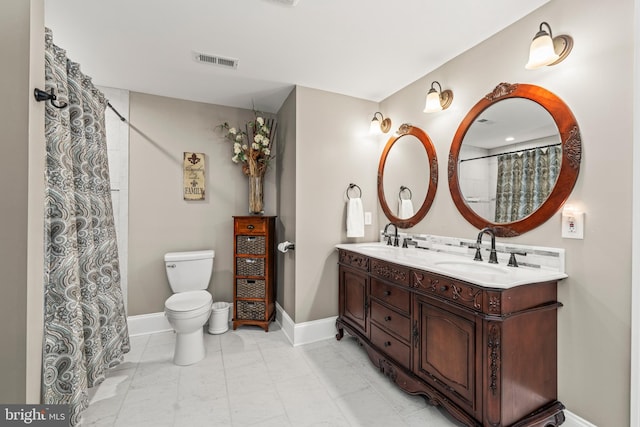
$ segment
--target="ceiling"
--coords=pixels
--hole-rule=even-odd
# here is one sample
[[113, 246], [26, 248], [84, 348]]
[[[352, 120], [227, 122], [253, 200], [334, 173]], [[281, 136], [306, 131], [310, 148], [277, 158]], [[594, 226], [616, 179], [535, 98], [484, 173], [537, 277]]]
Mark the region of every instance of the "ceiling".
[[[99, 85], [170, 97], [276, 113], [295, 84], [378, 102], [518, 20], [550, 0], [299, 0], [295, 7], [283, 0], [45, 0], [45, 25], [53, 30], [54, 43], [67, 50], [69, 58], [81, 64], [81, 69]], [[238, 59], [238, 67], [233, 69], [195, 62], [193, 52]], [[523, 46], [536, 31], [533, 27], [531, 35], [523, 35]]]

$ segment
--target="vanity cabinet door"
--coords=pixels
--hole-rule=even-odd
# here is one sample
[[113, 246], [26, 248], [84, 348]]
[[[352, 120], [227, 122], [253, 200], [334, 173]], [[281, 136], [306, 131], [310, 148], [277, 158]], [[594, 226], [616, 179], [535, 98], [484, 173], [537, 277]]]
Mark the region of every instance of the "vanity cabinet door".
[[414, 299], [414, 320], [419, 338], [414, 343], [414, 373], [439, 390], [470, 413], [479, 418], [481, 405], [479, 401], [482, 369], [479, 364], [482, 359], [480, 351], [482, 338], [482, 322], [477, 320], [474, 315], [451, 306], [444, 305], [430, 298], [416, 295]]
[[369, 274], [343, 266], [339, 266], [339, 313], [341, 318], [363, 334], [368, 337], [368, 298], [369, 278]]

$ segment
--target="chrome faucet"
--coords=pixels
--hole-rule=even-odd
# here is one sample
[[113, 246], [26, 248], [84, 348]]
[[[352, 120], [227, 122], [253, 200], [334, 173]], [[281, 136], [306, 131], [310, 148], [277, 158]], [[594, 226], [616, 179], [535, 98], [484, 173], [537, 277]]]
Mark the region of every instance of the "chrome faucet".
[[[384, 236], [387, 237], [387, 245], [392, 245], [397, 247], [399, 246], [399, 242], [397, 225], [393, 223], [389, 222], [385, 227], [383, 233]], [[391, 235], [387, 233], [387, 230], [389, 226], [393, 226], [395, 231], [393, 241]]]
[[486, 233], [490, 235], [491, 239], [491, 248], [490, 252], [489, 263], [494, 264], [498, 263], [497, 259], [497, 255], [495, 245], [495, 235], [494, 230], [488, 227], [484, 227], [479, 233], [477, 238], [476, 247], [476, 251], [474, 259], [476, 261], [482, 261], [481, 250], [481, 246], [483, 235]]

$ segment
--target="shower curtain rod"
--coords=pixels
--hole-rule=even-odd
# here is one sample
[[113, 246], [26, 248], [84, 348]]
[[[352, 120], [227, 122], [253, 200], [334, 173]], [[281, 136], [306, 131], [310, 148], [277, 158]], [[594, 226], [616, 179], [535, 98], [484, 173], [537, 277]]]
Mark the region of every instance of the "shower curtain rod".
[[[55, 108], [61, 109], [67, 107], [68, 104], [63, 102], [61, 103], [57, 102], [57, 97], [52, 87], [48, 93], [35, 87], [34, 91], [34, 95], [35, 99], [39, 102], [46, 101], [48, 100]], [[126, 122], [126, 120], [112, 105], [108, 100], [106, 105], [119, 117], [121, 121]]]
[[488, 158], [495, 157], [503, 155], [520, 153], [525, 151], [529, 151], [533, 150], [563, 145], [560, 143], [555, 143], [557, 144], [553, 144], [542, 146], [529, 148], [517, 150], [509, 152], [499, 153], [482, 156], [473, 158], [466, 159], [462, 159], [461, 158], [460, 163], [464, 162], [469, 161]]
[[126, 122], [125, 116], [124, 118], [115, 108], [114, 108], [110, 102], [107, 102], [107, 106], [119, 117], [121, 121]]

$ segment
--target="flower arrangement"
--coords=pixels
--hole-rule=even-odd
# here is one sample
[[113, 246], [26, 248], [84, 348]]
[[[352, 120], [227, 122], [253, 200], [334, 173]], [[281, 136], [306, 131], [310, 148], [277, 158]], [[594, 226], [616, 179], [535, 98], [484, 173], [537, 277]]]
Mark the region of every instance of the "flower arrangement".
[[273, 138], [276, 128], [276, 124], [274, 119], [265, 118], [255, 113], [255, 119], [247, 123], [244, 131], [240, 128], [232, 127], [226, 122], [218, 126], [224, 133], [224, 137], [233, 143], [233, 150], [232, 161], [242, 166], [243, 173], [249, 177], [249, 213], [254, 214], [260, 214], [264, 213], [263, 204], [263, 178], [273, 157], [272, 150]]
[[240, 128], [232, 127], [226, 122], [218, 126], [225, 132], [225, 138], [233, 142], [233, 149], [232, 162], [242, 165], [242, 170], [245, 175], [256, 177], [263, 177], [273, 156], [272, 151], [273, 137], [276, 127], [274, 119], [264, 118], [256, 113], [255, 119], [247, 123], [244, 131]]

